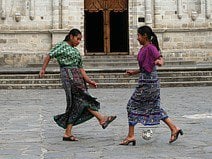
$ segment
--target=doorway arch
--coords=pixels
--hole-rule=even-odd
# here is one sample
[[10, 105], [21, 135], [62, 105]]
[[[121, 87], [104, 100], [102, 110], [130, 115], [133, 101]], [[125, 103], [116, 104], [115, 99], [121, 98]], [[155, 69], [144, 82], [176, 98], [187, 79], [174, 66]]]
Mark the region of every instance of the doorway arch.
[[100, 55], [103, 54], [109, 55], [114, 54], [129, 54], [129, 42], [128, 19], [128, 0], [115, 0], [117, 1], [111, 0], [84, 0], [85, 10], [84, 8], [85, 16], [85, 53], [89, 55], [90, 54]]

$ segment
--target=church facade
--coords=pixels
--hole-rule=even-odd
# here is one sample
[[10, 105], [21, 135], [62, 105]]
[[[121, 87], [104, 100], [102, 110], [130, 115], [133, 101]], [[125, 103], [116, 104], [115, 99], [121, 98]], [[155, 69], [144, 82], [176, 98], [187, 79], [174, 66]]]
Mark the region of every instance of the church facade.
[[103, 55], [107, 56], [114, 55], [136, 55], [140, 47], [137, 41], [137, 28], [143, 25], [151, 26], [158, 37], [161, 50], [161, 52], [166, 59], [176, 59], [202, 61], [212, 61], [212, 2], [209, 0], [0, 0], [0, 66], [6, 66], [23, 67], [30, 63], [41, 63], [44, 57], [54, 44], [64, 39], [65, 35], [73, 28], [78, 28], [83, 33], [83, 39], [78, 48], [83, 56], [94, 56]]

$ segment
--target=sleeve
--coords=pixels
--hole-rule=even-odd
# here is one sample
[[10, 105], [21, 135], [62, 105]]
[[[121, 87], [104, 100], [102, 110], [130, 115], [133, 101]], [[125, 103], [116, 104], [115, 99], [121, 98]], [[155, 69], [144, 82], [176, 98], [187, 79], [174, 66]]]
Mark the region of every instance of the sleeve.
[[60, 54], [61, 50], [61, 45], [62, 47], [61, 43], [62, 42], [58, 43], [50, 50], [49, 54], [51, 58], [55, 58], [56, 57]]
[[83, 68], [83, 63], [81, 55], [80, 55], [79, 59], [79, 63], [78, 64], [79, 68]]
[[151, 49], [152, 56], [154, 61], [160, 57], [161, 57], [161, 54], [160, 53], [155, 46], [152, 46]]

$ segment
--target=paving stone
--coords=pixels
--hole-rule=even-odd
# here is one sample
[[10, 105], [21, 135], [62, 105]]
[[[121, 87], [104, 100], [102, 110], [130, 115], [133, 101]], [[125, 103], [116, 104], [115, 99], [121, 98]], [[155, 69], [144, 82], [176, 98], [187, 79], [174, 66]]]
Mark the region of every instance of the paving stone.
[[107, 115], [117, 115], [117, 119], [109, 125], [107, 129], [103, 130], [94, 117], [88, 121], [73, 128], [73, 133], [79, 138], [79, 142], [66, 142], [62, 141], [64, 130], [55, 124], [53, 120], [53, 116], [64, 112], [66, 105], [64, 90], [60, 89], [12, 90], [0, 90], [0, 110], [1, 114], [0, 119], [0, 158], [3, 159], [132, 159], [196, 159], [207, 159], [211, 158], [212, 136], [212, 127], [211, 123], [212, 119], [211, 107], [212, 99], [212, 87], [175, 87], [171, 88], [161, 88], [161, 102], [162, 106], [168, 113], [171, 119], [180, 127], [184, 130], [184, 135], [180, 137], [175, 143], [169, 145], [170, 131], [162, 121], [160, 125], [152, 127], [147, 127], [153, 129], [153, 138], [147, 142], [141, 138], [141, 131], [148, 128], [140, 124], [136, 125], [135, 132], [137, 142], [135, 146], [120, 146], [119, 144], [126, 136], [128, 131], [126, 105], [134, 89], [90, 89], [89, 92], [96, 97], [101, 104], [101, 108], [100, 112]]

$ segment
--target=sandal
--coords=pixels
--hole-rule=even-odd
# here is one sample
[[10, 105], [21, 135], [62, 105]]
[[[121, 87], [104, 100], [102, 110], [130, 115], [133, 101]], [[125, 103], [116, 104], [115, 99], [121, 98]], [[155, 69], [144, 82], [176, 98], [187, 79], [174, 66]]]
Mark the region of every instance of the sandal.
[[129, 145], [131, 142], [134, 147], [136, 144], [136, 140], [135, 139], [131, 140], [128, 140], [127, 138], [123, 140], [119, 145]]
[[[180, 131], [179, 129], [176, 133], [172, 133], [171, 135], [171, 138], [169, 142], [170, 143], [172, 143], [178, 139], [179, 134], [182, 135], [183, 135], [183, 132], [181, 128]], [[172, 138], [173, 138], [173, 139], [172, 140]]]
[[111, 116], [107, 117], [106, 121], [102, 124], [101, 124], [103, 129], [105, 129], [112, 121], [116, 119], [116, 116]]
[[63, 137], [63, 141], [78, 141], [78, 139], [74, 136], [72, 135], [68, 137]]

